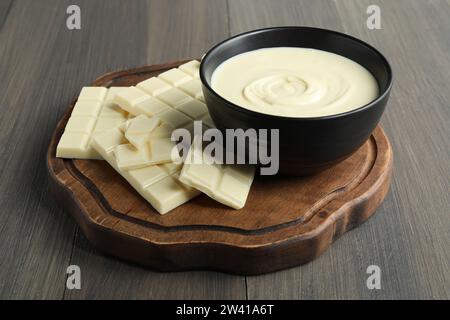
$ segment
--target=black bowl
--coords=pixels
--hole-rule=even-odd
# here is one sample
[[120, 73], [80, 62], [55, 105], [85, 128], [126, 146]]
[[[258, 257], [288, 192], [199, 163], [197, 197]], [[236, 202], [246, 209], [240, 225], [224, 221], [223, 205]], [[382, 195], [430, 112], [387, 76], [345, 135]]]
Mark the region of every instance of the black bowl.
[[[200, 74], [205, 100], [211, 117], [216, 127], [222, 131], [228, 128], [233, 129], [279, 129], [280, 139], [280, 173], [290, 175], [306, 175], [319, 172], [345, 159], [358, 149], [370, 136], [380, 119], [387, 103], [393, 80], [391, 67], [385, 57], [373, 47], [362, 41], [348, 35], [329, 30], [306, 27], [274, 27], [247, 32], [228, 39], [218, 44], [209, 50], [203, 58], [200, 67]], [[299, 118], [269, 115], [249, 110], [239, 106], [223, 98], [211, 88], [211, 78], [214, 71], [222, 62], [238, 54], [257, 49], [269, 47], [301, 47], [312, 48], [327, 51], [344, 56], [360, 64], [372, 73], [378, 83], [380, 92], [378, 97], [369, 104], [348, 112], [327, 116], [304, 118]]]

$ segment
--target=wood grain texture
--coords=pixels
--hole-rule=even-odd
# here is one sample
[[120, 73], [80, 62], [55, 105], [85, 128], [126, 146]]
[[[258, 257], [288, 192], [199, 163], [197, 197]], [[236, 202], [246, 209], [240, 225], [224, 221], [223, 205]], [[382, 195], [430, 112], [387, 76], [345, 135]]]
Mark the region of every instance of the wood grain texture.
[[[395, 84], [382, 124], [391, 139], [396, 159], [391, 191], [376, 215], [368, 222], [345, 236], [313, 263], [273, 274], [247, 278], [248, 298], [368, 298], [450, 298], [450, 251], [450, 224], [449, 167], [450, 81], [449, 2], [444, 0], [361, 0], [270, 1], [266, 0], [192, 1], [79, 1], [83, 14], [82, 31], [68, 31], [65, 27], [65, 11], [71, 0], [14, 0], [0, 32], [0, 112], [0, 208], [0, 298], [124, 298], [246, 298], [245, 278], [205, 272], [165, 274], [149, 272], [103, 256], [88, 246], [65, 211], [55, 205], [48, 191], [44, 161], [50, 135], [63, 111], [83, 86], [107, 71], [199, 56], [210, 46], [232, 34], [258, 27], [292, 24], [318, 26], [346, 32], [363, 39], [379, 48], [391, 60], [395, 73]], [[66, 266], [71, 263], [81, 265], [84, 282], [82, 291], [64, 291]], [[368, 30], [365, 25], [366, 9], [369, 4], [378, 4], [382, 11], [382, 30]], [[365, 283], [369, 264], [378, 264], [382, 271], [382, 290], [367, 290]], [[8, 1], [0, 1], [0, 18], [6, 5]]]

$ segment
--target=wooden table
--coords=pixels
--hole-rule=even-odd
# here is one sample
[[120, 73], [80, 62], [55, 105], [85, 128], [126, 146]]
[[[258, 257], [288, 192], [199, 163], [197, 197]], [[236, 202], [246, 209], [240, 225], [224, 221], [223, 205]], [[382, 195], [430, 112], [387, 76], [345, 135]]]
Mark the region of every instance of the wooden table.
[[[81, 298], [212, 299], [287, 299], [348, 298], [353, 299], [450, 298], [450, 80], [449, 1], [390, 0], [293, 1], [249, 0], [135, 1], [1, 0], [0, 5], [0, 212], [0, 298], [30, 298], [77, 299]], [[279, 25], [305, 25], [329, 28], [359, 37], [381, 50], [391, 62], [395, 73], [395, 85], [382, 124], [391, 139], [394, 151], [394, 175], [390, 193], [374, 217], [360, 227], [342, 237], [318, 259], [304, 266], [261, 276], [247, 277], [209, 272], [157, 273], [107, 257], [92, 248], [64, 209], [56, 205], [49, 192], [45, 166], [45, 156], [50, 136], [59, 118], [80, 89], [99, 75], [113, 70], [200, 56], [215, 43], [231, 35], [252, 29]], [[66, 268], [73, 264], [81, 267], [82, 290], [66, 290]], [[75, 2], [81, 7], [81, 30], [68, 30], [66, 8]], [[382, 30], [368, 30], [366, 9], [373, 3], [381, 8]], [[378, 265], [381, 270], [381, 290], [369, 290], [366, 285], [368, 265]]]

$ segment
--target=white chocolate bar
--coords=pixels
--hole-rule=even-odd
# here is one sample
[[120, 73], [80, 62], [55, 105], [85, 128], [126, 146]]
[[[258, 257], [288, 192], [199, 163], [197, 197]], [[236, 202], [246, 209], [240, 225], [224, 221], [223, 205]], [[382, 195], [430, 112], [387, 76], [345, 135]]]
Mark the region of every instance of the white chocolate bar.
[[93, 146], [105, 160], [137, 190], [141, 196], [149, 202], [160, 214], [164, 214], [195, 197], [201, 192], [184, 184], [178, 180], [178, 174], [182, 166], [170, 163], [163, 165], [152, 165], [137, 169], [129, 170], [120, 169], [117, 164], [115, 156], [113, 151], [126, 140], [122, 131], [117, 128], [114, 128], [95, 136], [93, 140]]
[[144, 114], [149, 116], [153, 116], [158, 114], [169, 109], [169, 107], [164, 103], [150, 96], [145, 100], [140, 102], [135, 105], [133, 115], [137, 115]]
[[[204, 112], [206, 108], [199, 107], [198, 102], [184, 92], [157, 78], [152, 78], [145, 81], [153, 80], [161, 86], [154, 94], [168, 91], [161, 97], [173, 105], [180, 108], [181, 113], [175, 111], [162, 101], [151, 96], [145, 92], [134, 87], [113, 87], [109, 89], [101, 87], [87, 87], [83, 88], [73, 111], [72, 116], [66, 128], [66, 133], [58, 149], [57, 156], [69, 158], [100, 159], [99, 155], [90, 146], [92, 136], [114, 127], [124, 122], [129, 116], [130, 110], [132, 116], [143, 114], [151, 116], [161, 113], [166, 122], [175, 128], [188, 125], [192, 119], [199, 119], [195, 116]], [[85, 135], [73, 135], [73, 133], [84, 133]], [[166, 125], [164, 133], [170, 131]], [[190, 114], [189, 110], [191, 104], [193, 109]], [[89, 136], [87, 144], [85, 134]], [[173, 83], [178, 81], [172, 78]], [[181, 76], [179, 71], [176, 75]], [[194, 110], [196, 106], [198, 110]]]
[[114, 97], [113, 101], [122, 108], [129, 113], [134, 116], [145, 114], [149, 116], [155, 115], [165, 110], [169, 109], [169, 106], [164, 103], [160, 100], [154, 98], [144, 91], [136, 87], [132, 86], [118, 92]]
[[126, 134], [147, 134], [153, 131], [160, 123], [160, 119], [155, 117], [150, 118], [144, 115], [139, 115], [133, 119], [128, 121], [127, 122]]
[[[199, 80], [199, 62], [194, 60], [182, 65], [178, 68], [172, 69], [157, 77], [153, 77], [139, 83], [134, 87], [112, 87], [108, 89], [101, 87], [84, 87], [81, 91], [74, 109], [59, 143], [57, 147], [57, 157], [68, 158], [93, 159], [101, 159], [100, 155], [90, 146], [93, 136], [121, 124], [137, 115], [143, 114], [149, 116], [162, 114], [165, 122], [151, 134], [155, 137], [169, 137], [174, 128], [183, 127], [192, 127], [192, 120], [203, 120], [206, 125], [210, 127], [214, 126], [207, 112], [207, 107], [200, 101], [204, 101]], [[135, 140], [129, 139], [138, 145], [143, 142], [137, 136]]]
[[105, 99], [107, 92], [106, 88], [100, 87], [83, 87], [81, 91], [80, 92], [78, 99], [80, 101], [86, 101], [91, 100], [99, 102], [103, 101]]
[[114, 87], [109, 89], [102, 87], [83, 87], [78, 98], [71, 115], [66, 125], [65, 130], [58, 144], [56, 152], [56, 156], [62, 158], [97, 159], [102, 159], [90, 145], [93, 135], [115, 127], [126, 120], [126, 113], [111, 101], [111, 94], [119, 92], [122, 88]]
[[175, 108], [176, 107], [192, 99], [193, 98], [181, 90], [177, 88], [174, 87], [167, 90], [156, 96], [158, 99], [164, 102], [170, 106]]
[[90, 116], [95, 117], [98, 115], [102, 105], [103, 101], [85, 100], [78, 100], [75, 105], [71, 115], [76, 116]]
[[[192, 120], [200, 120], [208, 114], [204, 101], [201, 87], [201, 83], [198, 76], [200, 63], [196, 59], [180, 66], [179, 68], [174, 68], [162, 73], [156, 77], [150, 78], [139, 83], [134, 87], [130, 87], [120, 92], [114, 97], [114, 101], [127, 112], [134, 116], [143, 114], [149, 116], [157, 115], [161, 119], [175, 128], [189, 126]], [[207, 116], [208, 126], [213, 126], [212, 122]], [[182, 112], [175, 112], [174, 109]]]
[[180, 105], [176, 108], [177, 110], [182, 112], [193, 119], [201, 119], [204, 115], [208, 114], [208, 110], [205, 104], [199, 101], [199, 100], [194, 99]]
[[79, 133], [83, 133], [92, 132], [96, 122], [96, 120], [95, 116], [73, 116], [71, 117], [70, 117], [66, 125], [65, 131], [70, 132]]
[[[151, 132], [151, 136], [156, 137], [170, 137], [173, 130], [177, 128], [192, 128], [194, 120], [202, 120], [207, 127], [215, 127], [208, 113], [208, 110], [205, 104], [196, 99], [192, 99], [174, 108], [170, 108], [167, 110], [156, 115], [155, 117], [161, 120], [161, 125]], [[133, 119], [130, 119], [122, 124], [119, 128], [124, 132]]]
[[[183, 183], [178, 179], [183, 165], [171, 162], [175, 143], [169, 140], [173, 130], [180, 127], [191, 128], [194, 120], [206, 119], [208, 126], [212, 126], [201, 92], [201, 85], [198, 79], [198, 61], [192, 61], [162, 74], [139, 83], [134, 87], [113, 87], [108, 90], [98, 87], [83, 89], [78, 100], [79, 103], [67, 125], [57, 150], [60, 156], [84, 158], [104, 159], [117, 171], [161, 214], [165, 213], [198, 195], [201, 192]], [[216, 192], [220, 197], [220, 189]]]
[[149, 134], [153, 138], [170, 138], [172, 133], [174, 129], [175, 128], [167, 123], [163, 123]]
[[160, 118], [162, 122], [164, 122], [170, 124], [173, 128], [177, 128], [184, 127], [191, 123], [193, 119], [189, 117], [183, 113], [175, 109], [170, 109], [168, 110], [163, 112], [159, 114], [158, 113], [158, 118]]
[[94, 130], [94, 134], [100, 133], [112, 128], [116, 127], [128, 119], [124, 116], [114, 115], [109, 116], [107, 115], [100, 115], [97, 120]]
[[122, 170], [138, 169], [146, 166], [150, 165], [150, 146], [146, 143], [139, 149], [137, 149], [130, 144], [122, 144], [117, 146], [114, 150], [114, 154], [118, 168]]
[[176, 151], [172, 156], [172, 152], [175, 148], [176, 144], [172, 141], [169, 136], [160, 137], [152, 136], [151, 133], [158, 127], [161, 122], [160, 118], [154, 117], [150, 118], [144, 115], [141, 115], [128, 121], [121, 127], [126, 139], [128, 140], [129, 144], [118, 145], [115, 149], [114, 153], [118, 167], [123, 170], [135, 169], [151, 165], [165, 163], [173, 161], [181, 162], [179, 155]]
[[[224, 165], [207, 162], [203, 155], [202, 148], [195, 148], [194, 145], [199, 143], [197, 136], [188, 153], [179, 178], [182, 182], [201, 191], [217, 201], [238, 210], [244, 206], [251, 186], [254, 178], [255, 170], [253, 166], [241, 165]], [[201, 163], [193, 163], [195, 156]]]
[[[173, 126], [169, 125], [168, 123], [164, 123], [160, 122], [160, 125], [153, 130], [151, 131], [151, 135], [157, 137], [166, 137], [166, 136], [170, 137], [171, 133], [174, 129]], [[118, 125], [118, 129], [124, 133], [125, 133], [132, 121], [138, 117], [133, 117], [135, 118], [131, 118], [124, 122], [119, 126]], [[156, 118], [160, 120], [159, 117], [153, 117]]]
[[196, 59], [180, 66], [179, 68], [173, 68], [158, 75], [158, 77], [153, 77], [139, 83], [134, 87], [130, 87], [126, 90], [119, 93], [114, 97], [114, 102], [119, 105], [126, 111], [135, 116], [141, 114], [145, 114], [149, 116], [153, 116], [165, 111], [167, 111], [167, 106], [175, 108], [193, 99], [197, 99], [204, 102], [203, 95], [199, 78], [199, 68], [200, 64]]

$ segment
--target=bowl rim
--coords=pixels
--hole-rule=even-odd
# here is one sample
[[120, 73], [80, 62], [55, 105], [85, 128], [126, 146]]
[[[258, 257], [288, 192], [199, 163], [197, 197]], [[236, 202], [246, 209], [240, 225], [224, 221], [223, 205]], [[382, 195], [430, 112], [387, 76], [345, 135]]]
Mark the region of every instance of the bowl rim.
[[[274, 119], [293, 120], [297, 121], [306, 120], [321, 120], [338, 118], [357, 113], [370, 108], [377, 104], [388, 96], [393, 85], [393, 74], [391, 65], [384, 55], [377, 49], [364, 41], [350, 35], [344, 33], [329, 29], [305, 26], [279, 26], [275, 27], [269, 27], [251, 30], [229, 37], [210, 48], [201, 59], [199, 73], [202, 84], [217, 98], [228, 104], [231, 107], [241, 112]], [[313, 117], [295, 117], [279, 115], [274, 115], [251, 110], [238, 105], [226, 99], [217, 93], [210, 85], [206, 79], [205, 72], [205, 61], [209, 56], [213, 54], [215, 50], [224, 44], [232, 40], [252, 34], [255, 34], [269, 32], [273, 30], [284, 30], [282, 29], [299, 30], [314, 30], [342, 36], [354, 41], [371, 50], [377, 55], [379, 56], [387, 68], [388, 76], [388, 84], [384, 90], [372, 101], [358, 108], [336, 114]]]

